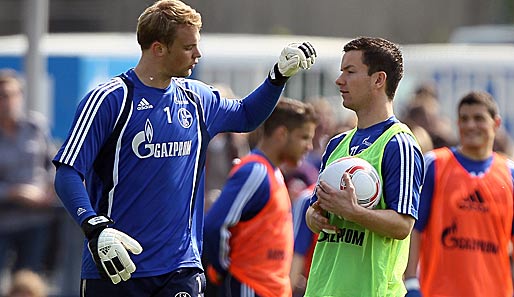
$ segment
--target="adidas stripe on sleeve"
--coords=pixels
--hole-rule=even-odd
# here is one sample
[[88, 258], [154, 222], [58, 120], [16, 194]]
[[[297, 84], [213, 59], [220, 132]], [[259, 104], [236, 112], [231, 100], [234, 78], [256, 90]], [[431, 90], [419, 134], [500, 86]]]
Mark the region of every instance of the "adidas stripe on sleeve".
[[[115, 78], [108, 82], [99, 86], [88, 94], [81, 102], [75, 116], [74, 123], [65, 144], [61, 148], [55, 159], [60, 163], [74, 167], [83, 174], [88, 170], [87, 166], [85, 162], [81, 164], [76, 164], [79, 152], [84, 148], [84, 144], [88, 138], [87, 148], [91, 152], [87, 152], [91, 160], [96, 154], [104, 138], [108, 136], [115, 124], [114, 122], [109, 125], [104, 125], [102, 129], [100, 125], [95, 125], [94, 133], [90, 133], [94, 121], [98, 123], [108, 121], [114, 117], [105, 116], [105, 111], [101, 112], [99, 109], [109, 95], [125, 94], [121, 96], [126, 96], [126, 87], [119, 78]], [[114, 101], [122, 104], [126, 101], [122, 99]], [[115, 92], [118, 90], [124, 90], [121, 92]], [[121, 104], [119, 109], [122, 110]]]
[[382, 172], [384, 183], [384, 198], [388, 208], [396, 210], [398, 213], [410, 215], [417, 219], [418, 215], [417, 209], [418, 209], [421, 186], [423, 181], [424, 163], [422, 153], [414, 138], [410, 135], [406, 133], [399, 133], [386, 145], [382, 167]]

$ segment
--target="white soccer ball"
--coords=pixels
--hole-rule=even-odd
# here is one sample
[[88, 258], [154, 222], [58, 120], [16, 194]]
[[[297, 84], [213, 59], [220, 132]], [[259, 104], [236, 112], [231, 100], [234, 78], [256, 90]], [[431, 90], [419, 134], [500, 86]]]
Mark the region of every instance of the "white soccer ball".
[[375, 168], [365, 160], [357, 157], [343, 157], [328, 165], [321, 173], [318, 180], [327, 182], [331, 187], [342, 190], [346, 187], [342, 177], [344, 172], [348, 172], [354, 185], [358, 202], [362, 207], [374, 209], [380, 200], [382, 189], [381, 181]]

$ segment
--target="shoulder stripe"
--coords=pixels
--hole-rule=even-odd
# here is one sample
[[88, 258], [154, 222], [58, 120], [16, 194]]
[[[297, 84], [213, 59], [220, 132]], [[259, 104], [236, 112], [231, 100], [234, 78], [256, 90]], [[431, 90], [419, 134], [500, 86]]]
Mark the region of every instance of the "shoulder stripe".
[[397, 142], [399, 147], [400, 156], [399, 199], [398, 208], [397, 210], [399, 213], [408, 214], [412, 206], [413, 200], [413, 196], [412, 189], [414, 181], [414, 155], [415, 153], [413, 144], [410, 137], [405, 133], [399, 133], [394, 136]]
[[92, 92], [79, 116], [67, 143], [59, 162], [73, 166], [73, 165], [85, 139], [91, 125], [95, 117], [98, 110], [106, 96], [118, 88], [123, 87], [126, 91], [126, 87], [119, 78], [116, 78], [98, 87]]
[[[124, 124], [119, 137], [118, 138], [116, 144], [116, 152], [114, 157], [113, 176], [113, 188], [109, 192], [108, 205], [108, 209], [107, 214], [110, 218], [111, 214], [114, 197], [114, 192], [119, 181], [119, 163], [121, 147], [121, 141], [129, 121], [127, 120]], [[125, 92], [123, 104], [121, 109], [120, 116], [123, 112], [125, 105], [126, 100], [127, 92]], [[130, 120], [131, 114], [132, 116], [133, 108], [131, 104], [128, 117]], [[117, 123], [119, 119], [118, 116]]]
[[229, 242], [230, 240], [230, 233], [229, 228], [239, 222], [244, 207], [252, 197], [259, 187], [267, 175], [267, 169], [265, 165], [260, 163], [254, 163], [252, 170], [243, 186], [241, 188], [234, 201], [220, 230], [220, 263], [224, 269], [228, 269], [230, 262], [229, 256], [230, 250]]

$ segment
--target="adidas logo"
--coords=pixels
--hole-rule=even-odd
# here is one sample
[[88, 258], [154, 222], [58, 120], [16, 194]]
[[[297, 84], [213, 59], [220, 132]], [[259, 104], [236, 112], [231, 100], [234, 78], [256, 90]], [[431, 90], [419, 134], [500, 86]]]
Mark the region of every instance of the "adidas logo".
[[77, 212], [77, 216], [79, 216], [87, 211], [83, 208], [81, 207], [80, 207], [78, 208], [76, 214]]
[[489, 208], [486, 202], [479, 191], [475, 189], [475, 192], [470, 194], [469, 196], [463, 199], [458, 203], [458, 207], [463, 210], [474, 211], [484, 212], [488, 212]]
[[153, 108], [153, 104], [152, 106], [145, 98], [142, 98], [138, 104], [137, 109], [138, 110], [144, 110]]

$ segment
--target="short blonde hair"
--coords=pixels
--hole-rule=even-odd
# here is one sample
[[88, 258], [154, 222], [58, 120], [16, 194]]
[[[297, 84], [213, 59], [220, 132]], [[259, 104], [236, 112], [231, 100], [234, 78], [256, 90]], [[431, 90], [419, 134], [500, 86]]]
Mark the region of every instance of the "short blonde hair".
[[201, 16], [197, 11], [186, 4], [178, 0], [159, 0], [145, 10], [138, 18], [137, 31], [137, 40], [143, 50], [148, 49], [153, 42], [158, 41], [167, 44], [171, 44], [175, 37], [177, 27], [182, 25], [194, 26], [201, 30], [202, 24]]

